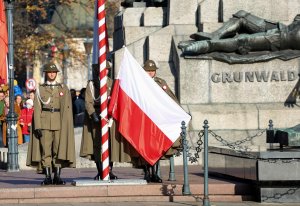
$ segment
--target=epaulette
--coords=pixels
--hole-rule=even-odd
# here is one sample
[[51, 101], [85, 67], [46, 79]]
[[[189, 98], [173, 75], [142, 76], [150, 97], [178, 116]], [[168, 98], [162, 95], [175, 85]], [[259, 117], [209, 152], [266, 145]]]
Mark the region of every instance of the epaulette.
[[162, 83], [166, 81], [161, 78], [155, 76], [154, 79], [154, 80], [159, 82]]

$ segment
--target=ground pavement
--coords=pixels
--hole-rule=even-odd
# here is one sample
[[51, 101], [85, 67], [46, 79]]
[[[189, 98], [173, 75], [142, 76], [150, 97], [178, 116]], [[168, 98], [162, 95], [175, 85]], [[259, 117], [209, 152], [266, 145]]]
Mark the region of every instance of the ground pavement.
[[[16, 172], [7, 172], [4, 170], [0, 170], [0, 206], [5, 205], [9, 205], [38, 206], [36, 205], [50, 206], [54, 205], [59, 206], [77, 206], [81, 205], [92, 206], [100, 205], [107, 206], [139, 206], [153, 206], [157, 205], [174, 206], [202, 205], [203, 191], [203, 173], [200, 165], [189, 166], [189, 179], [191, 195], [182, 195], [183, 183], [183, 170], [182, 166], [175, 166], [175, 173], [176, 181], [168, 181], [169, 167], [161, 167], [161, 171], [163, 183], [150, 183], [145, 185], [129, 186], [95, 186], [83, 187], [73, 186], [71, 182], [81, 179], [90, 180], [96, 175], [96, 168], [70, 169], [63, 169], [62, 174], [62, 178], [68, 183], [64, 186], [41, 186], [40, 183], [43, 180], [44, 176], [35, 172], [34, 170], [28, 170]], [[210, 176], [209, 181], [209, 196], [211, 205], [226, 206], [246, 206], [269, 205], [300, 205], [298, 204], [263, 204], [255, 202], [252, 193], [252, 186], [246, 183], [219, 177]], [[114, 168], [115, 173], [121, 179], [143, 179], [143, 171], [139, 169], [124, 167]]]

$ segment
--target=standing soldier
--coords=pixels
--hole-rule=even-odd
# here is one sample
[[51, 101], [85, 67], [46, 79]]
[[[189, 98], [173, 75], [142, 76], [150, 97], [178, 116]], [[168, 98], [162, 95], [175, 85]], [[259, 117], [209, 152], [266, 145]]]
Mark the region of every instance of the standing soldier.
[[[156, 76], [156, 71], [158, 68], [153, 60], [147, 60], [144, 65], [144, 69], [155, 82], [172, 98], [175, 102], [179, 104], [179, 102], [177, 98], [167, 84], [165, 80]], [[148, 164], [145, 165], [145, 180], [147, 180], [147, 182], [162, 182], [162, 180], [158, 175], [158, 164], [156, 163], [155, 165], [151, 167], [152, 169], [152, 173], [150, 177], [150, 165]], [[178, 138], [173, 144], [171, 148], [166, 152], [163, 158], [170, 158], [176, 151], [176, 147], [177, 149], [180, 145], [180, 139]]]
[[[98, 172], [94, 179], [97, 180], [101, 180], [102, 168], [101, 154], [101, 150], [102, 142], [101, 144], [100, 105], [100, 90], [99, 69], [99, 65], [94, 63], [93, 68], [93, 80], [88, 82], [86, 89], [85, 96], [85, 105], [86, 111], [83, 129], [82, 139], [81, 143], [80, 156], [87, 159], [94, 160], [97, 168]], [[117, 179], [117, 176], [112, 173], [113, 162], [130, 162], [131, 160], [129, 151], [131, 147], [127, 141], [117, 132], [115, 123], [109, 128], [110, 160], [109, 167], [110, 165], [109, 179]], [[108, 77], [107, 82], [108, 100], [111, 91], [113, 80]], [[108, 63], [106, 68], [110, 69], [110, 65]]]
[[[75, 146], [74, 131], [72, 113], [72, 105], [70, 93], [67, 86], [56, 81], [57, 72], [59, 72], [55, 64], [49, 63], [44, 66], [43, 72], [45, 72], [46, 82], [38, 87], [37, 88], [34, 100], [34, 111], [33, 128], [28, 148], [27, 162], [27, 166], [33, 166], [37, 167], [42, 166], [45, 176], [44, 181], [40, 184], [45, 185], [55, 184], [56, 185], [63, 185], [66, 183], [60, 178], [61, 172], [61, 168], [66, 167], [75, 167], [76, 162], [75, 155]], [[51, 177], [51, 168], [54, 172], [54, 178]]]

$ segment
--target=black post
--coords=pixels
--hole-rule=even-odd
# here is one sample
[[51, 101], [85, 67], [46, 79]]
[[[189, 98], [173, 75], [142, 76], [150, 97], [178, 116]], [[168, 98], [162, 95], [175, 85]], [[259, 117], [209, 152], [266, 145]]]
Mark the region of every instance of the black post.
[[273, 127], [273, 122], [270, 118], [269, 123], [269, 129], [267, 129], [267, 141], [265, 142], [269, 143], [269, 148], [272, 149], [273, 149], [273, 144], [275, 141], [275, 133]]
[[6, 6], [7, 13], [8, 35], [8, 48], [9, 52], [8, 57], [8, 68], [9, 90], [9, 112], [7, 116], [7, 122], [8, 156], [8, 162], [7, 171], [10, 172], [14, 172], [19, 171], [18, 154], [17, 128], [17, 116], [14, 111], [14, 64], [13, 57], [14, 53], [13, 44], [13, 13], [12, 15], [13, 7], [13, 1], [11, 0], [7, 0], [7, 8]]
[[219, 0], [218, 16], [218, 22], [224, 22], [224, 11], [223, 4], [223, 0]]
[[208, 122], [206, 119], [204, 122], [204, 127], [203, 125], [204, 131], [204, 193], [203, 202], [203, 206], [210, 206], [209, 194], [208, 189], [208, 131], [209, 125], [208, 127]]

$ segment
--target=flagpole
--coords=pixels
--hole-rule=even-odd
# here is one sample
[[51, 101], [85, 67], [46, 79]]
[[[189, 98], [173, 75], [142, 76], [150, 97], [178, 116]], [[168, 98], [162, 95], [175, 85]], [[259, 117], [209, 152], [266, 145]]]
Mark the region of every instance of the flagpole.
[[101, 98], [100, 103], [101, 104], [100, 109], [101, 123], [102, 157], [102, 179], [105, 180], [109, 180], [109, 144], [108, 125], [107, 118], [108, 120], [107, 109], [107, 79], [106, 56], [106, 50], [107, 46], [106, 37], [105, 12], [105, 0], [98, 0], [98, 30], [99, 40], [98, 38], [99, 44], [99, 57], [100, 75], [99, 73], [100, 81], [100, 94]]
[[12, 13], [13, 7], [13, 1], [11, 0], [7, 0], [8, 4], [7, 5], [7, 9], [8, 38], [8, 47], [9, 51], [8, 60], [8, 64], [9, 90], [9, 112], [7, 116], [7, 124], [8, 150], [8, 162], [7, 171], [10, 172], [14, 172], [19, 171], [18, 157], [17, 124], [17, 116], [15, 112], [14, 111], [14, 91], [13, 87], [14, 81], [14, 65], [13, 56], [14, 52], [13, 47], [13, 17]]

